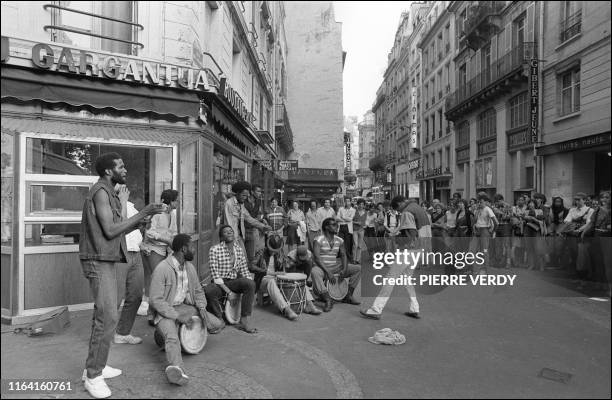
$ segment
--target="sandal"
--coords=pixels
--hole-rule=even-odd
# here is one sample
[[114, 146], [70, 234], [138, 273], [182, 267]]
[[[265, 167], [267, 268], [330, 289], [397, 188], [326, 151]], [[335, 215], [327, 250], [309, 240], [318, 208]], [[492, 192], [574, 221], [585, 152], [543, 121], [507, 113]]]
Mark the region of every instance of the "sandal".
[[253, 328], [253, 327], [249, 329], [244, 325], [239, 323], [240, 324], [235, 325], [236, 328], [247, 333], [252, 334], [256, 333], [258, 332], [257, 328]]

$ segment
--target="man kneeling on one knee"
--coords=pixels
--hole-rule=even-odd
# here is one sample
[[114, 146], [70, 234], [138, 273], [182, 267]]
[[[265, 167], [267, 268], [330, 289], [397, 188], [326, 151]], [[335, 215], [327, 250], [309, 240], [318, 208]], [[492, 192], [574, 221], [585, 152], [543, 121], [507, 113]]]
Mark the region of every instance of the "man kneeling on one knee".
[[[360, 280], [360, 276], [361, 270], [359, 265], [349, 265], [343, 241], [343, 239], [336, 235], [338, 231], [338, 223], [332, 218], [327, 218], [322, 223], [322, 230], [323, 234], [315, 239], [314, 244], [314, 259], [315, 265], [311, 272], [313, 287], [315, 294], [323, 298], [325, 302], [324, 312], [329, 312], [333, 306], [333, 302], [328, 292], [325, 281], [329, 281], [333, 284], [338, 280], [349, 277], [349, 290], [342, 302], [355, 305], [361, 304], [353, 298], [353, 293]], [[339, 254], [341, 261], [340, 264], [337, 259]]]
[[256, 333], [257, 329], [250, 325], [250, 318], [252, 311], [256, 285], [248, 268], [246, 256], [242, 246], [235, 239], [235, 233], [232, 227], [228, 225], [222, 225], [219, 232], [220, 243], [210, 248], [209, 255], [209, 266], [213, 281], [204, 288], [209, 305], [209, 312], [222, 319], [222, 311], [220, 301], [223, 295], [242, 294], [241, 305], [241, 315], [240, 320], [236, 327], [248, 333]]
[[[257, 286], [257, 290], [262, 290], [269, 295], [272, 301], [285, 317], [291, 320], [295, 320], [299, 317], [292, 309], [279, 288], [275, 276], [284, 274], [287, 260], [282, 253], [284, 243], [281, 237], [276, 235], [269, 238], [266, 248], [265, 248], [256, 253], [250, 267], [251, 272], [255, 273], [255, 281]], [[322, 313], [312, 302], [313, 298], [309, 288], [305, 288], [306, 295], [304, 312], [315, 315]]]
[[160, 263], [153, 272], [150, 289], [150, 305], [153, 310], [154, 321], [156, 328], [164, 339], [166, 357], [169, 364], [165, 371], [168, 379], [171, 383], [182, 385], [188, 382], [188, 377], [185, 373], [181, 353], [181, 347], [178, 334], [178, 324], [185, 324], [190, 327], [193, 323], [192, 315], [201, 317], [210, 333], [216, 333], [223, 328], [224, 322], [206, 312], [207, 301], [195, 268], [191, 262], [194, 257], [191, 239], [189, 235], [179, 234], [174, 237], [171, 247], [174, 253]]

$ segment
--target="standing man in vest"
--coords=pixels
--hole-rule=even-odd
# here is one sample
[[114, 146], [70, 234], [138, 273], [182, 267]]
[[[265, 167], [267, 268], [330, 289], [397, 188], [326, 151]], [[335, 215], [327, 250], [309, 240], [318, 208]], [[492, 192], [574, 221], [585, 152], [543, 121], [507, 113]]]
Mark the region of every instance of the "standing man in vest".
[[95, 398], [106, 398], [112, 395], [104, 379], [115, 377], [121, 374], [120, 370], [106, 366], [111, 342], [113, 338], [118, 319], [117, 300], [117, 270], [116, 263], [126, 262], [127, 249], [125, 234], [135, 229], [147, 216], [161, 213], [164, 209], [162, 204], [149, 204], [134, 216], [128, 219], [123, 219], [120, 199], [114, 188], [115, 184], [126, 184], [127, 171], [121, 156], [116, 153], [104, 153], [95, 161], [95, 168], [100, 178], [90, 190], [86, 198], [83, 209], [79, 249], [79, 255], [85, 277], [88, 279], [94, 300], [94, 308], [92, 328], [86, 365], [87, 374], [84, 384], [90, 395]]

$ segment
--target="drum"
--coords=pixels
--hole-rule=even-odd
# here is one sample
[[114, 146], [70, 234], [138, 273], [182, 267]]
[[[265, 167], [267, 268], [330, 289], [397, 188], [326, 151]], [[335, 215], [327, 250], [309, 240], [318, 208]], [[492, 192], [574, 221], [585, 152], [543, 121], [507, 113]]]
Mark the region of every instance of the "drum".
[[278, 286], [285, 299], [290, 306], [297, 314], [301, 314], [304, 308], [306, 300], [306, 284], [307, 276], [302, 273], [284, 273], [286, 274], [276, 276]]
[[194, 321], [191, 327], [189, 329], [185, 324], [181, 324], [179, 328], [179, 341], [184, 352], [190, 354], [198, 354], [204, 347], [206, 343], [208, 335], [207, 329], [201, 318], [197, 316], [193, 316], [192, 319]]
[[225, 304], [225, 316], [229, 324], [233, 325], [239, 323], [241, 315], [241, 306], [242, 294], [233, 293], [226, 297]]
[[[348, 293], [348, 277], [339, 281], [337, 279], [335, 284], [332, 284], [329, 280], [325, 283], [330, 297], [336, 301], [341, 301], [345, 298]], [[337, 278], [338, 276], [337, 274], [333, 275]]]

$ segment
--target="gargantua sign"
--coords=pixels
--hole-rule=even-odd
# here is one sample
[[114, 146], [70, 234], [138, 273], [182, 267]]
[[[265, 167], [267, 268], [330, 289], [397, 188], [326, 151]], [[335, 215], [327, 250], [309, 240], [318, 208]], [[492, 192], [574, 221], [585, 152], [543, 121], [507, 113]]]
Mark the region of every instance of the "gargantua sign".
[[197, 70], [185, 66], [181, 67], [176, 65], [159, 63], [152, 61], [145, 61], [140, 59], [115, 55], [101, 54], [89, 51], [71, 49], [67, 47], [54, 48], [47, 44], [39, 43], [32, 46], [31, 61], [36, 67], [48, 70], [73, 74], [123, 81], [137, 82], [143, 84], [210, 92], [211, 88], [208, 81], [208, 70], [204, 69]]

